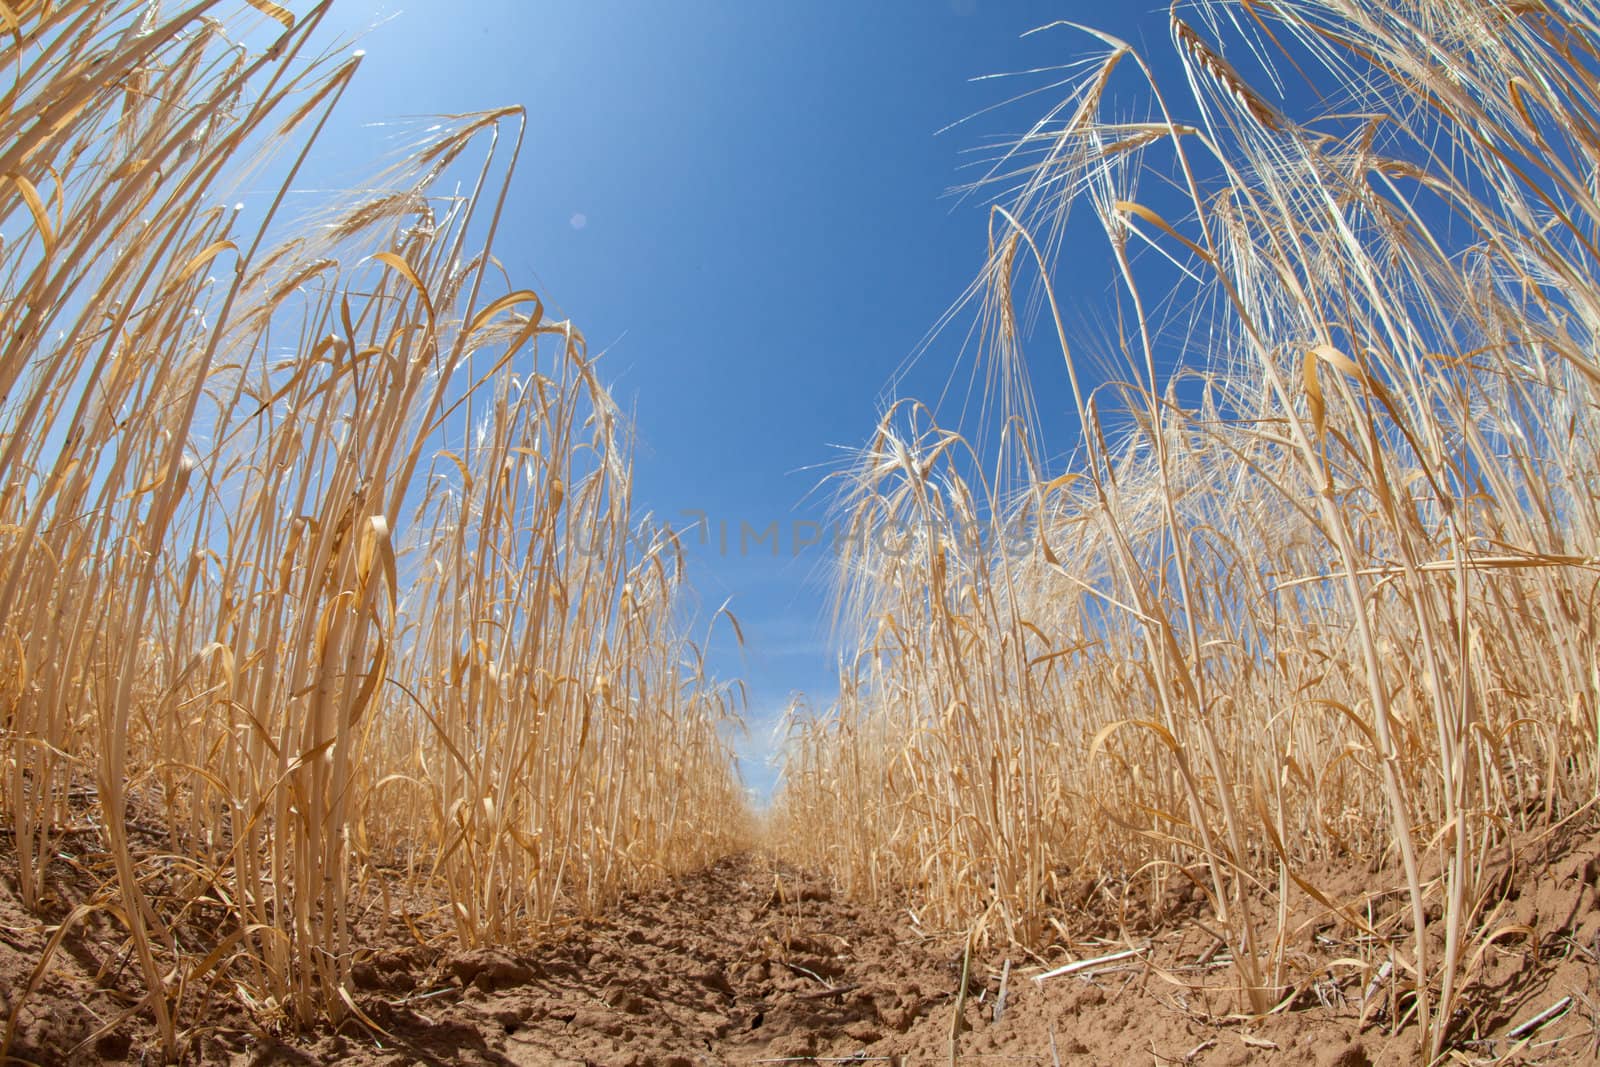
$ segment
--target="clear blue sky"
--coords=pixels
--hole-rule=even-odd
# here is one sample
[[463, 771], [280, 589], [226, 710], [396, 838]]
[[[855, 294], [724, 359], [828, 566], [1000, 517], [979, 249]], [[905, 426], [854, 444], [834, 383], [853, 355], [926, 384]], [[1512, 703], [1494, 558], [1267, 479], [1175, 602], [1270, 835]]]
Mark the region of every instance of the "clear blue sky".
[[[981, 266], [986, 237], [984, 205], [946, 195], [997, 135], [1015, 135], [1042, 112], [1046, 102], [1021, 103], [935, 133], [1045, 79], [972, 81], [981, 76], [1067, 62], [1092, 43], [1069, 29], [1022, 39], [1024, 31], [1065, 17], [1119, 32], [1167, 54], [1165, 8], [1028, 0], [701, 0], [679, 3], [594, 0], [342, 0], [328, 21], [337, 36], [362, 35], [365, 63], [314, 166], [347, 179], [367, 159], [396, 146], [416, 124], [370, 128], [371, 123], [522, 103], [530, 114], [530, 135], [496, 251], [511, 272], [578, 325], [602, 357], [601, 372], [640, 429], [636, 487], [638, 506], [679, 524], [690, 510], [707, 513], [714, 529], [710, 545], [691, 547], [690, 573], [706, 615], [729, 596], [748, 637], [742, 656], [724, 636], [712, 657], [719, 674], [748, 680], [754, 755], [794, 690], [826, 706], [835, 685], [827, 639], [828, 559], [818, 548], [792, 556], [792, 523], [825, 518], [824, 495], [808, 497], [840, 451], [868, 440], [894, 373]], [[964, 331], [956, 329], [934, 348], [897, 392], [934, 398], [944, 383]], [[739, 553], [739, 523], [763, 529], [775, 521], [784, 533], [780, 552]], [[765, 790], [771, 773], [747, 759], [746, 780]], [[729, 523], [729, 553], [718, 551], [716, 524]]]

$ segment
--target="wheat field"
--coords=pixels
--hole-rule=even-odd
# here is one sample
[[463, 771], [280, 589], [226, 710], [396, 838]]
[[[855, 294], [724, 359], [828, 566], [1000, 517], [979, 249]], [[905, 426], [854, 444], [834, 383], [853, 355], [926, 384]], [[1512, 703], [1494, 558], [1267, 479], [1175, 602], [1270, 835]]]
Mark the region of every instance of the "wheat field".
[[[1600, 10], [1574, 0], [1196, 0], [1162, 16], [1175, 67], [1083, 26], [1057, 25], [1068, 74], [969, 191], [988, 205], [988, 255], [961, 311], [974, 325], [966, 413], [901, 399], [834, 486], [850, 537], [838, 570], [839, 691], [830, 708], [793, 716], [773, 810], [752, 814], [733, 758], [742, 690], [707, 669], [679, 541], [636, 513], [630, 428], [577, 324], [556, 318], [495, 256], [528, 120], [518, 107], [440, 119], [355, 192], [307, 212], [292, 198], [362, 57], [325, 50], [325, 3], [7, 0], [0, 16], [0, 815], [6, 878], [47, 939], [25, 988], [5, 990], [7, 1058], [26, 1005], [81, 929], [108, 929], [135, 987], [78, 1047], [142, 1019], [165, 1061], [182, 1060], [219, 1003], [271, 1035], [355, 1025], [386, 1035], [356, 994], [373, 915], [464, 951], [528, 943], [691, 874], [708, 910], [747, 890], [755, 913], [845, 895], [961, 940], [957, 1025], [975, 954], [1042, 952], [1088, 914], [1130, 943], [1129, 906], [1191, 885], [1204, 901], [1234, 1019], [1263, 1019], [1301, 1003], [1328, 975], [1296, 948], [1328, 916], [1358, 932], [1350, 973], [1394, 975], [1398, 1013], [1431, 1063], [1458, 1052], [1493, 945], [1535, 933], [1508, 904], [1512, 847], [1591, 817], [1600, 789], [1600, 345]], [[857, 990], [787, 962], [818, 983], [799, 1002], [842, 1000]], [[717, 862], [756, 849], [771, 887]], [[1076, 270], [1092, 259], [1109, 285], [1086, 293]]]

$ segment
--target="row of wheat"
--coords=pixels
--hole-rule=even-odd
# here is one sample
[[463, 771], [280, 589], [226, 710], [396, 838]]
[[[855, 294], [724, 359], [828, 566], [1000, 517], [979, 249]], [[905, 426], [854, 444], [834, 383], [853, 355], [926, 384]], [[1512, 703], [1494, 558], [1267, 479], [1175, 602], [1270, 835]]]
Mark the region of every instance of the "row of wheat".
[[[1053, 911], [1098, 878], [1157, 894], [1167, 878], [1197, 877], [1233, 947], [1235, 983], [1253, 1013], [1287, 1004], [1316, 977], [1298, 969], [1290, 916], [1330, 909], [1392, 949], [1419, 1037], [1435, 1056], [1463, 1029], [1462, 1000], [1489, 937], [1509, 935], [1501, 884], [1484, 873], [1513, 834], [1582, 811], [1596, 799], [1600, 663], [1594, 636], [1600, 577], [1600, 90], [1600, 14], [1583, 2], [1207, 0], [1170, 16], [1177, 92], [1131, 47], [1112, 38], [1059, 102], [996, 163], [991, 255], [978, 289], [986, 398], [1003, 419], [986, 441], [940, 428], [925, 409], [904, 404], [888, 415], [848, 485], [847, 504], [863, 527], [892, 527], [897, 536], [859, 538], [844, 571], [844, 617], [857, 637], [834, 711], [796, 724], [776, 821], [787, 845], [869, 893], [910, 886], [931, 918], [1037, 944]], [[1053, 421], [1035, 416], [1021, 360], [1029, 335], [1064, 359], [1073, 449], [1064, 463], [1041, 451]], [[1308, 872], [1370, 862], [1404, 904], [1384, 923], [1362, 898], [1328, 896]], [[1105, 265], [1110, 291], [1071, 294], [1099, 305], [1092, 360], [1071, 348], [1074, 306], [1058, 279], [1082, 280], [1089, 261]]]
[[[506, 279], [491, 251], [525, 123], [519, 109], [454, 118], [427, 132], [388, 174], [321, 217], [291, 218], [284, 203], [360, 59], [312, 53], [325, 3], [296, 18], [276, 4], [200, 2], [173, 12], [142, 1], [7, 3], [0, 49], [0, 325], [0, 807], [28, 907], [59, 908], [64, 835], [89, 833], [107, 857], [99, 890], [58, 925], [58, 940], [91, 913], [120, 923], [145, 992], [127, 1010], [151, 1013], [172, 1056], [197, 1005], [212, 996], [243, 1000], [267, 1024], [347, 1011], [355, 913], [403, 881], [441, 896], [462, 942], [504, 937], [724, 851], [743, 829], [724, 730], [736, 711], [728, 692], [705, 677], [681, 619], [681, 561], [670, 539], [641, 542], [630, 522], [629, 438], [576, 330]], [[240, 208], [223, 199], [241, 185], [268, 191]]]

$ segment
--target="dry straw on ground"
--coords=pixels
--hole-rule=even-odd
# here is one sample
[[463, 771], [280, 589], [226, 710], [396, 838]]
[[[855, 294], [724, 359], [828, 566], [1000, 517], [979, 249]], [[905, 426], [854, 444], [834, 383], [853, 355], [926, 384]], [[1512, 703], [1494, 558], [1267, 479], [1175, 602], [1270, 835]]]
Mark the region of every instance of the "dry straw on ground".
[[[573, 325], [551, 320], [536, 293], [510, 286], [491, 251], [525, 123], [519, 109], [450, 118], [424, 136], [383, 179], [321, 218], [293, 219], [284, 198], [360, 60], [316, 55], [310, 44], [326, 4], [295, 18], [275, 4], [12, 3], [2, 6], [0, 146], [0, 798], [27, 905], [50, 911], [58, 841], [73, 827], [104, 828], [115, 863], [99, 894], [62, 920], [56, 942], [91, 913], [121, 923], [147, 995], [125, 1010], [151, 1013], [170, 1057], [199, 1004], [218, 996], [245, 1004], [265, 1026], [350, 1012], [351, 911], [430, 878], [444, 888], [462, 942], [514, 937], [566, 906], [595, 907], [621, 890], [722, 855], [741, 832], [742, 801], [721, 731], [735, 713], [729, 693], [705, 677], [683, 627], [676, 545], [631, 537], [629, 437]], [[223, 199], [246, 178], [271, 192], [239, 211]], [[131, 842], [132, 826], [163, 842], [154, 853]]]
[[[991, 258], [979, 284], [983, 398], [1000, 415], [999, 430], [971, 446], [914, 405], [891, 411], [850, 481], [845, 503], [859, 521], [921, 532], [902, 553], [864, 538], [844, 570], [844, 617], [859, 639], [833, 713], [796, 723], [778, 818], [792, 856], [838, 869], [859, 892], [911, 886], [927, 917], [1034, 945], [1094, 885], [1157, 898], [1172, 878], [1197, 880], [1231, 952], [1241, 1011], [1280, 1009], [1307, 987], [1291, 942], [1308, 907], [1368, 930], [1366, 968], [1392, 958], [1404, 1013], [1434, 1056], [1470, 1023], [1468, 988], [1490, 940], [1518, 936], [1486, 871], [1511, 835], [1585, 810], [1596, 799], [1600, 662], [1593, 637], [1600, 564], [1599, 198], [1600, 24], [1590, 4], [1210, 0], [1172, 11], [1171, 45], [1187, 81], [1165, 85], [1127, 43], [1057, 25], [1050, 32], [1103, 46], [1102, 56], [996, 165]], [[1104, 378], [1091, 378], [1067, 328], [1074, 307], [1056, 281], [1082, 282], [1096, 246], [1113, 285], [1104, 299]], [[1035, 417], [1022, 362], [1026, 337], [1063, 359], [1076, 417], [1070, 439]], [[1308, 873], [1368, 863], [1405, 906], [1380, 919], [1357, 899], [1328, 897]], [[994, 533], [983, 542], [937, 534], [974, 523]], [[1041, 456], [1045, 434], [1069, 461]]]

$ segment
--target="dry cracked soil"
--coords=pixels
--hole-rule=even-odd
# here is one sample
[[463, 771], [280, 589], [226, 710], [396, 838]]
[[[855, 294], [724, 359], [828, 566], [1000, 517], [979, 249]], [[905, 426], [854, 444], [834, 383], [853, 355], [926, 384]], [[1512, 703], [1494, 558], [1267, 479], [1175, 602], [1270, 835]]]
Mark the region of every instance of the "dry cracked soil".
[[[312, 1033], [262, 1034], [222, 999], [187, 1031], [188, 1060], [242, 1067], [324, 1064], [654, 1065], [824, 1063], [949, 1064], [953, 1053], [961, 1064], [1301, 1064], [1334, 1067], [1417, 1062], [1417, 1049], [1392, 990], [1346, 961], [1363, 952], [1359, 934], [1327, 919], [1307, 921], [1303, 942], [1286, 953], [1302, 982], [1283, 1009], [1263, 1019], [1241, 1020], [1222, 946], [1204, 931], [1204, 902], [1183, 891], [1152, 909], [1122, 906], [1119, 936], [1073, 935], [1039, 956], [979, 949], [961, 994], [963, 940], [924, 932], [906, 907], [872, 907], [841, 898], [823, 880], [763, 857], [742, 854], [647, 892], [627, 896], [602, 918], [572, 921], [539, 942], [467, 952], [391, 918], [364, 928], [353, 997], [367, 1019]], [[1517, 862], [1517, 885], [1502, 907], [1510, 933], [1492, 943], [1477, 960], [1482, 990], [1458, 1025], [1455, 1063], [1597, 1062], [1600, 839], [1576, 833]], [[138, 1016], [98, 1039], [91, 1035], [138, 990], [123, 944], [109, 922], [84, 921], [64, 940], [17, 1011], [12, 1063], [157, 1063], [153, 1030]], [[0, 986], [8, 1013], [32, 978], [53, 926], [20, 909], [8, 857], [0, 853]], [[1140, 953], [1038, 981], [1040, 974], [1071, 960], [1111, 955], [1131, 943]], [[1512, 1031], [1563, 1000], [1566, 1007], [1532, 1030]], [[1359, 895], [1362, 878], [1352, 873], [1347, 892]]]

